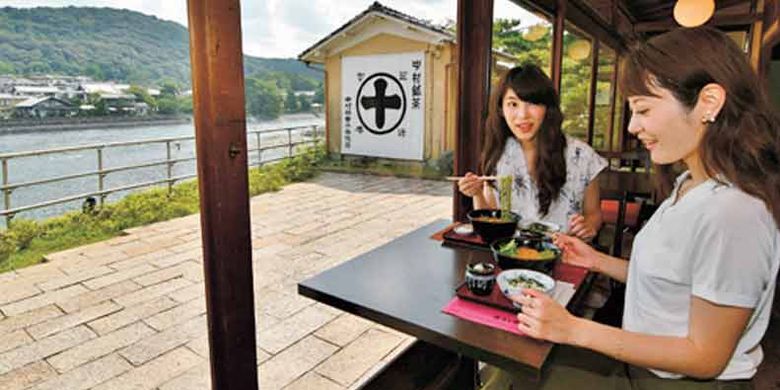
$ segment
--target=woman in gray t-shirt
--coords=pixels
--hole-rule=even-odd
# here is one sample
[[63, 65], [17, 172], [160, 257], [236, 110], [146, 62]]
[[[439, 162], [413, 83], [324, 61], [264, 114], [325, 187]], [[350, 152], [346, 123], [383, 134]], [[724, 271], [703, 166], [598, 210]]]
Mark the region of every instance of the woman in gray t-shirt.
[[732, 381], [733, 388], [747, 388], [763, 357], [760, 343], [769, 322], [780, 257], [780, 123], [744, 54], [726, 34], [710, 28], [678, 29], [653, 38], [632, 50], [622, 63], [620, 84], [633, 112], [628, 130], [642, 141], [656, 164], [684, 163], [688, 170], [677, 178], [670, 197], [665, 200], [635, 240], [630, 262], [604, 255], [575, 238], [560, 234], [555, 240], [564, 250], [563, 260], [605, 274], [628, 284], [622, 330], [573, 316], [549, 297], [530, 289], [517, 299], [523, 306], [519, 328], [528, 335], [594, 351], [622, 362], [624, 369], [605, 373], [552, 365], [544, 377], [543, 386], [554, 388], [564, 381], [581, 374], [594, 388], [630, 386], [651, 380], [649, 388], [682, 386], [686, 388], [721, 388], [722, 381]]

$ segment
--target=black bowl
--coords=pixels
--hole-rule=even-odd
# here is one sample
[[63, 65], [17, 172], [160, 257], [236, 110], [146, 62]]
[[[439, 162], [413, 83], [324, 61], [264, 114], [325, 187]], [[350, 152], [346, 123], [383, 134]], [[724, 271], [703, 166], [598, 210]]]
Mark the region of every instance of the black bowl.
[[[476, 233], [487, 243], [489, 243], [500, 238], [511, 237], [515, 234], [518, 222], [520, 218], [517, 214], [510, 212], [507, 218], [501, 210], [491, 209], [472, 210], [467, 215]], [[481, 218], [488, 218], [497, 219], [494, 221], [489, 221], [481, 220]]]
[[549, 259], [541, 260], [504, 255], [499, 252], [499, 248], [513, 240], [513, 238], [504, 238], [492, 242], [490, 246], [494, 258], [502, 270], [521, 268], [522, 269], [529, 269], [539, 271], [548, 274], [552, 274], [555, 263], [560, 257], [561, 252], [559, 248], [550, 242], [544, 239], [516, 239], [518, 247], [529, 247], [536, 250], [542, 250], [549, 249], [555, 252], [555, 256]]

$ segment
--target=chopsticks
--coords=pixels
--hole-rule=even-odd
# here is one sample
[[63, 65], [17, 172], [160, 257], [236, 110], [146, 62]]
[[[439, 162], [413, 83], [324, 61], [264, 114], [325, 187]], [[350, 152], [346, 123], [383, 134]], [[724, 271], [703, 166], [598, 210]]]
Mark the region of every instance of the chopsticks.
[[[493, 181], [498, 180], [498, 176], [480, 176], [479, 179], [489, 181]], [[458, 181], [464, 177], [465, 176], [447, 176], [445, 179], [449, 181]]]

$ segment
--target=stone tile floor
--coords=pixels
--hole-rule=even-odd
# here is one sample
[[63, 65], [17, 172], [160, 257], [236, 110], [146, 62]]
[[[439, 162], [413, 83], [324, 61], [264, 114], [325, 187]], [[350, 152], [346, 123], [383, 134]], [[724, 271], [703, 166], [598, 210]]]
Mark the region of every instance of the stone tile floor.
[[[195, 215], [130, 230], [125, 236], [53, 254], [46, 263], [0, 275], [0, 389], [163, 389], [206, 389], [210, 388], [199, 216]], [[452, 189], [450, 183], [385, 177], [324, 173], [313, 181], [289, 185], [278, 192], [261, 195], [251, 200], [253, 252], [260, 389], [340, 389], [355, 388], [413, 340], [405, 335], [299, 296], [296, 283], [434, 220], [450, 217]]]

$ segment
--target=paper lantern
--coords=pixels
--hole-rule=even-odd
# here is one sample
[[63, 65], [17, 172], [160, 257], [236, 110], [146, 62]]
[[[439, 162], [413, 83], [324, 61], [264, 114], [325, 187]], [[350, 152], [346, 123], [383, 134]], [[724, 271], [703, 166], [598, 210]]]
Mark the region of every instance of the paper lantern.
[[715, 4], [714, 0], [678, 0], [673, 11], [674, 19], [681, 25], [685, 27], [694, 27], [702, 25], [708, 21], [713, 16], [715, 9]]
[[523, 34], [523, 38], [528, 41], [536, 41], [544, 37], [547, 32], [547, 30], [544, 26], [540, 25], [534, 25], [527, 29], [525, 33]]
[[584, 60], [590, 56], [591, 49], [591, 45], [589, 41], [581, 39], [570, 44], [568, 50], [568, 55], [571, 59], [578, 60]]

